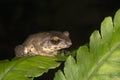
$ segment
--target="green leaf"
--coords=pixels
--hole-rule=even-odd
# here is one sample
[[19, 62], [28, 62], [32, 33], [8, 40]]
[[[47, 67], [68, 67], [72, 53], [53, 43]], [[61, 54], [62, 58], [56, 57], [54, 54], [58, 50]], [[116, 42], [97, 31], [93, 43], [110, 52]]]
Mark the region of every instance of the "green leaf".
[[120, 27], [120, 21], [119, 23], [120, 19], [120, 8], [116, 13], [114, 19], [114, 26], [116, 27]]
[[33, 56], [29, 57], [15, 58], [11, 61], [5, 60], [4, 61], [0, 61], [0, 80], [33, 80], [34, 77], [36, 77], [40, 76], [44, 73], [48, 71], [50, 69], [52, 69], [58, 67], [60, 64], [60, 62], [56, 62], [57, 58], [53, 57], [36, 56], [35, 56]]
[[[68, 57], [67, 61], [66, 61], [64, 69], [65, 73], [66, 80], [77, 80], [78, 76], [79, 78], [78, 74], [75, 73], [78, 72], [78, 67], [73, 57], [69, 56], [71, 57]], [[71, 66], [70, 67], [70, 65], [71, 65]]]
[[55, 75], [55, 78], [53, 79], [58, 80], [66, 80], [64, 74], [63, 75], [62, 71], [59, 70]]
[[[106, 17], [102, 23], [101, 24], [101, 32], [97, 31], [97, 30], [93, 32], [91, 36], [90, 37], [90, 41], [89, 46], [82, 46], [77, 50], [77, 54], [75, 58], [71, 57], [71, 56], [67, 58], [64, 69], [63, 73], [61, 73], [57, 72], [56, 74], [61, 74], [63, 75], [57, 75], [54, 77], [58, 77], [62, 80], [60, 77], [64, 77], [63, 76], [64, 73], [64, 76], [65, 80], [120, 80], [120, 10], [118, 10], [115, 15], [114, 20], [114, 22], [113, 22], [111, 17]], [[58, 80], [57, 78], [53, 79], [56, 80]]]

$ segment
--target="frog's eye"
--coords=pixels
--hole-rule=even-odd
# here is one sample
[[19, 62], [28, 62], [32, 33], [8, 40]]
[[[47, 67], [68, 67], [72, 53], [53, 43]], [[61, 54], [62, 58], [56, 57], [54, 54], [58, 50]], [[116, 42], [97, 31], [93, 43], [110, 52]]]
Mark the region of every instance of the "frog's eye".
[[55, 36], [55, 37], [52, 38], [52, 40], [57, 41], [61, 40], [60, 39], [60, 38]]
[[49, 41], [53, 44], [59, 44], [60, 40], [61, 42], [60, 38], [55, 36], [56, 37], [54, 37]]

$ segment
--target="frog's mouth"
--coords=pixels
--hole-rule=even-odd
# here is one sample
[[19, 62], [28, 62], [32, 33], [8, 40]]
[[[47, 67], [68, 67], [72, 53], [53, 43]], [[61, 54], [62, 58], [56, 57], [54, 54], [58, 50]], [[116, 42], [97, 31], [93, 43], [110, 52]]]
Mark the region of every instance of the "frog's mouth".
[[43, 51], [48, 52], [52, 52], [60, 50], [66, 48], [70, 47], [72, 45], [61, 45], [57, 46], [55, 45], [51, 45], [53, 46], [42, 47]]

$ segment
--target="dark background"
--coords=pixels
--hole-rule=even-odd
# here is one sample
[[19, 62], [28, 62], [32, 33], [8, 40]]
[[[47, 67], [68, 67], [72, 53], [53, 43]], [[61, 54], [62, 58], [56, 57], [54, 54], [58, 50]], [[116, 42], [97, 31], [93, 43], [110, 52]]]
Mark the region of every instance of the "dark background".
[[[101, 22], [106, 16], [113, 16], [115, 13], [120, 7], [120, 5], [119, 0], [0, 0], [0, 59], [10, 59], [14, 57], [14, 47], [17, 45], [22, 43], [26, 38], [30, 34], [42, 31], [49, 31], [53, 30], [62, 31], [69, 31], [71, 35], [70, 34], [73, 44], [74, 45], [70, 48], [72, 49], [75, 49], [79, 47], [79, 46], [89, 42], [89, 37], [92, 32], [97, 29], [99, 30]], [[51, 79], [47, 79], [50, 77], [48, 77], [43, 79], [42, 78], [39, 80], [53, 80]]]

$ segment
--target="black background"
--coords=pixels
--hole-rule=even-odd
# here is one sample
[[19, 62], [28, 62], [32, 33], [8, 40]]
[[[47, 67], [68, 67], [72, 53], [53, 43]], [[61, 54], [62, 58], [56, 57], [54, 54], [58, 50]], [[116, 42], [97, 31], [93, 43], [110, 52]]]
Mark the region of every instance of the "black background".
[[[83, 45], [89, 42], [89, 38], [92, 32], [97, 29], [99, 30], [101, 22], [107, 16], [111, 16], [113, 17], [115, 13], [120, 7], [120, 5], [119, 0], [0, 0], [0, 59], [10, 59], [14, 57], [14, 47], [19, 44], [20, 44], [25, 40], [28, 35], [38, 32], [45, 31], [49, 31], [53, 30], [58, 31], [69, 31], [71, 39], [72, 39], [73, 45], [71, 48], [71, 49], [75, 49], [79, 47], [81, 45]], [[38, 78], [41, 80], [54, 80], [47, 75], [44, 75], [44, 78]], [[50, 70], [49, 73], [54, 73], [54, 72]]]

